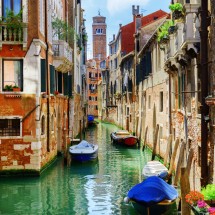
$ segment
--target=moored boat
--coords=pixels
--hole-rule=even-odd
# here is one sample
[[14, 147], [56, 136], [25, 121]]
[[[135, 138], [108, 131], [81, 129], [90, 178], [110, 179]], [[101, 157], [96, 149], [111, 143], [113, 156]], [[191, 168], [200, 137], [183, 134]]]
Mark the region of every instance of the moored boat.
[[93, 124], [94, 122], [94, 115], [89, 115], [87, 116], [88, 122], [88, 124]]
[[120, 131], [112, 132], [111, 135], [111, 140], [115, 143], [128, 146], [133, 146], [137, 144], [138, 143], [138, 139], [137, 137], [132, 135], [126, 130], [118, 130]]
[[82, 140], [78, 145], [74, 145], [69, 148], [69, 152], [72, 160], [81, 162], [90, 161], [97, 159], [98, 155], [98, 145], [94, 144], [92, 144], [84, 140]]
[[163, 179], [165, 179], [166, 178], [168, 174], [168, 170], [161, 162], [157, 161], [149, 161], [143, 168], [142, 172], [143, 178], [147, 178], [151, 176], [157, 176]]
[[178, 197], [178, 193], [176, 189], [172, 186], [167, 183], [162, 179], [157, 176], [152, 176], [147, 178], [147, 179], [131, 188], [128, 193], [127, 196], [124, 201], [127, 202], [125, 203], [131, 202], [133, 206], [137, 211], [139, 214], [156, 215], [167, 214], [171, 214], [173, 210], [176, 210], [176, 200]]

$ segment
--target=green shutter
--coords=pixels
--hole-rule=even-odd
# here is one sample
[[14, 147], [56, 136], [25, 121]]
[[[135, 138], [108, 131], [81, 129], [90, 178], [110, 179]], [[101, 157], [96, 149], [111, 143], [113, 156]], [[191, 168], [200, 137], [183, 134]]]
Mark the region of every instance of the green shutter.
[[64, 95], [68, 95], [68, 73], [64, 73], [63, 76], [64, 90]]
[[55, 67], [52, 65], [50, 65], [50, 93], [53, 94], [54, 94], [54, 92], [56, 88], [55, 85], [56, 87], [55, 80]]
[[71, 97], [72, 95], [72, 75], [70, 75], [72, 74], [68, 75], [68, 96]]
[[46, 92], [46, 60], [45, 59], [41, 59], [41, 92]]
[[60, 72], [58, 72], [58, 89], [59, 93], [62, 93], [62, 73]]

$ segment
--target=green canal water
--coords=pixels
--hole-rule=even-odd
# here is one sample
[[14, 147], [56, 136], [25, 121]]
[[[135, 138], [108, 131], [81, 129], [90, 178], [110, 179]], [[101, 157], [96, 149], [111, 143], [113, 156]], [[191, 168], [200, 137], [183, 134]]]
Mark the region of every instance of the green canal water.
[[59, 158], [40, 177], [20, 178], [0, 178], [0, 215], [22, 215], [51, 214], [85, 215], [132, 215], [137, 214], [131, 205], [123, 202], [124, 197], [132, 186], [142, 181], [141, 172], [144, 165], [151, 157], [151, 153], [146, 150], [143, 152], [137, 148], [123, 148], [112, 144], [110, 138], [110, 132], [118, 130], [114, 125], [99, 123], [96, 127], [90, 128], [86, 131], [85, 139], [99, 145], [98, 161], [90, 163], [72, 163], [68, 167], [64, 162], [63, 158]]

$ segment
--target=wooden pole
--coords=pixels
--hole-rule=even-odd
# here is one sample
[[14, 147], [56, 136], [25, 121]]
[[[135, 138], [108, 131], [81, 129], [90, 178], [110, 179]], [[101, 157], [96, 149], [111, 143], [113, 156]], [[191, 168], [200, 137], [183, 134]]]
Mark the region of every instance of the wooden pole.
[[152, 159], [150, 160], [154, 160], [156, 155], [157, 141], [158, 143], [157, 139], [158, 137], [159, 125], [157, 124], [155, 135], [155, 140], [154, 138], [153, 146]]
[[187, 163], [187, 167], [186, 168], [188, 176], [190, 175], [190, 171], [193, 159], [194, 154], [194, 150], [192, 147], [189, 152]]
[[177, 186], [178, 180], [180, 178], [181, 170], [181, 165], [183, 161], [184, 157], [185, 146], [185, 142], [183, 140], [181, 145], [179, 157], [177, 165], [176, 172], [173, 185]]
[[166, 167], [167, 164], [170, 152], [170, 150], [172, 142], [173, 135], [171, 133], [168, 138], [168, 140], [166, 152], [164, 159], [164, 164]]
[[177, 154], [177, 150], [179, 145], [179, 139], [177, 138], [174, 145], [174, 148], [170, 163], [169, 171], [169, 175], [171, 176], [174, 168], [175, 160]]
[[143, 152], [145, 149], [147, 136], [148, 129], [148, 125], [145, 130], [144, 143], [143, 141], [142, 147]]
[[187, 203], [186, 202], [185, 198], [186, 194], [188, 194], [190, 192], [190, 188], [189, 177], [188, 173], [185, 167], [182, 167], [181, 170], [181, 180], [180, 178], [181, 186], [181, 214], [184, 215], [190, 215], [191, 211]]

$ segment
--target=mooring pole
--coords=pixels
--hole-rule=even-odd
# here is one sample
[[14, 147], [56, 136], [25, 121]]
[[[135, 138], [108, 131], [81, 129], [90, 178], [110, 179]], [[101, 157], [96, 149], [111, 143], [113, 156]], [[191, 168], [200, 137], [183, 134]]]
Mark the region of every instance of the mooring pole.
[[205, 100], [208, 95], [208, 87], [209, 89], [208, 82], [208, 18], [209, 20], [208, 13], [208, 0], [201, 0], [201, 29], [200, 33], [201, 41], [200, 58], [201, 82], [201, 186], [205, 186], [207, 184], [208, 180], [208, 122], [207, 117], [209, 114], [209, 108], [205, 101]]

